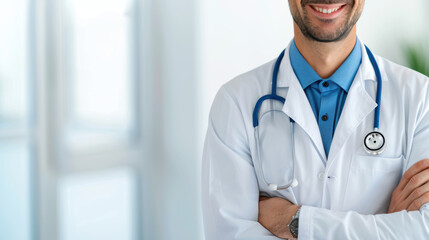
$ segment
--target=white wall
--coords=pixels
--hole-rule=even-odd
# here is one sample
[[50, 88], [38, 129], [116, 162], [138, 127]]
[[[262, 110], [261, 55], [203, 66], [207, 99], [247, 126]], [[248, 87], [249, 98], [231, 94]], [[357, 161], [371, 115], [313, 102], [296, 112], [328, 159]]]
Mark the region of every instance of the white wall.
[[200, 239], [202, 233], [201, 229], [199, 201], [199, 182], [197, 165], [200, 160], [197, 147], [198, 132], [197, 125], [198, 100], [196, 96], [197, 88], [197, 75], [196, 47], [197, 43], [196, 28], [196, 0], [173, 1], [167, 0], [157, 0], [145, 5], [151, 9], [145, 12], [151, 15], [151, 32], [143, 39], [145, 47], [151, 41], [148, 51], [152, 58], [141, 64], [147, 65], [149, 60], [151, 66], [147, 67], [146, 71], [151, 71], [152, 78], [151, 95], [152, 112], [147, 112], [151, 117], [151, 126], [153, 134], [147, 141], [148, 151], [152, 152], [148, 167], [144, 170], [147, 181], [143, 184], [147, 186], [144, 192], [143, 201], [150, 201], [143, 212], [143, 239]]
[[199, 51], [200, 73], [200, 83], [201, 114], [203, 123], [202, 128], [205, 133], [209, 108], [214, 97], [217, 91], [221, 85], [239, 74], [246, 72], [272, 59], [276, 58], [283, 48], [285, 48], [293, 36], [293, 22], [289, 10], [287, 1], [283, 0], [272, 0], [268, 1], [254, 0], [206, 0], [200, 3], [199, 14], [199, 25], [200, 47]]
[[411, 42], [421, 42], [429, 40], [429, 1], [425, 0], [414, 0], [405, 2], [401, 0], [371, 0], [366, 2], [365, 8], [361, 17], [358, 23], [358, 35], [374, 52], [395, 62], [405, 65], [405, 61], [402, 48], [404, 43]]

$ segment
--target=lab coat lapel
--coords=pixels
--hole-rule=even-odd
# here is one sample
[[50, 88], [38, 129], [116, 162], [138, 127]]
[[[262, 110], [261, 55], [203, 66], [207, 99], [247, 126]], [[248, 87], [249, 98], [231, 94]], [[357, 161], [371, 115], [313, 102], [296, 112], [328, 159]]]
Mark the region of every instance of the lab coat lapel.
[[[307, 134], [311, 139], [317, 150], [322, 160], [326, 163], [326, 155], [323, 146], [323, 144], [319, 128], [310, 104], [307, 97], [300, 84], [294, 72], [290, 63], [289, 54], [289, 47], [288, 47], [283, 58], [280, 69], [278, 79], [278, 87], [288, 87], [287, 95], [285, 101], [282, 111], [284, 112], [298, 124]], [[295, 144], [303, 144], [298, 142]]]
[[[373, 98], [367, 91], [365, 87], [366, 81], [373, 81], [376, 85], [376, 80], [373, 68], [367, 57], [366, 51], [364, 52], [361, 65], [350, 88], [338, 123], [334, 135], [330, 149], [328, 164], [332, 164], [331, 159], [335, 160], [338, 153], [344, 146], [348, 138], [354, 133], [357, 128], [368, 115], [371, 114], [377, 105], [375, 101], [375, 94]], [[361, 49], [365, 49], [363, 45]]]

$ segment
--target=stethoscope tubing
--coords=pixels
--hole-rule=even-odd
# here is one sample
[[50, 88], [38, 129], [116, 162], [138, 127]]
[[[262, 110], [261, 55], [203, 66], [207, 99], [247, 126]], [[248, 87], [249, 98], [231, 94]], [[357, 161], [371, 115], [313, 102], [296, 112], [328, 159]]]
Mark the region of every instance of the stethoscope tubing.
[[293, 122], [290, 122], [291, 133], [292, 151], [292, 158], [293, 164], [292, 177], [290, 182], [286, 184], [278, 186], [278, 185], [270, 183], [266, 180], [262, 164], [260, 152], [259, 132], [259, 128], [258, 126], [254, 128], [254, 130], [255, 142], [258, 147], [256, 148], [257, 152], [257, 162], [259, 174], [262, 178], [263, 182], [268, 186], [270, 190], [283, 190], [287, 189], [293, 185], [296, 180], [295, 179], [295, 151], [294, 126]]
[[[268, 185], [271, 190], [284, 190], [298, 184], [295, 178], [295, 162], [296, 158], [295, 153], [294, 121], [290, 116], [289, 118], [290, 122], [290, 126], [292, 130], [291, 138], [292, 142], [292, 161], [293, 166], [292, 173], [292, 181], [286, 184], [279, 186], [275, 184], [267, 182], [263, 171], [260, 151], [259, 126], [258, 115], [263, 102], [267, 100], [274, 100], [279, 101], [283, 104], [285, 103], [285, 99], [277, 94], [277, 80], [281, 62], [285, 54], [286, 49], [284, 49], [276, 60], [272, 77], [272, 87], [271, 94], [265, 95], [258, 99], [252, 115], [256, 147], [257, 155], [257, 164], [264, 183]], [[378, 131], [379, 127], [381, 97], [382, 91], [382, 83], [381, 72], [373, 54], [365, 44], [365, 48], [376, 75], [377, 84], [376, 97], [376, 105], [374, 116], [373, 131], [366, 136], [364, 140], [364, 147], [369, 154], [375, 155], [380, 154], [384, 150], [385, 144], [385, 137]], [[372, 133], [377, 134], [382, 138], [383, 142], [381, 147], [373, 149], [366, 144], [367, 139]]]

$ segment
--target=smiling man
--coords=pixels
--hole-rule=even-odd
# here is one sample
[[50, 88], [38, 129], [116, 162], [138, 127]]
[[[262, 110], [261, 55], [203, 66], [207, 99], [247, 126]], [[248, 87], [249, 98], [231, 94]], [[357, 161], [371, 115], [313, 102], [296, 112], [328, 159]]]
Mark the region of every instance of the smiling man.
[[224, 85], [219, 91], [211, 109], [203, 156], [202, 193], [204, 222], [206, 239], [277, 239], [281, 238], [318, 239], [429, 239], [429, 159], [428, 141], [429, 137], [429, 81], [427, 77], [373, 54], [356, 36], [356, 24], [364, 8], [365, 0], [288, 0], [294, 23], [294, 39], [278, 58], [236, 78]]

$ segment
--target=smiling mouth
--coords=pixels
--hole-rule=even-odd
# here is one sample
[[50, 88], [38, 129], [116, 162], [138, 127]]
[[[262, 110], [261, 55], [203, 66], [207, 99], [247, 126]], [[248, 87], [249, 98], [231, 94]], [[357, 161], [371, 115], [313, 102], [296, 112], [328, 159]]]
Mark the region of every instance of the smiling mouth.
[[310, 4], [310, 7], [317, 11], [318, 12], [322, 13], [327, 14], [333, 13], [339, 10], [345, 6], [347, 5], [345, 4]]
[[334, 8], [322, 8], [315, 6], [310, 6], [312, 7], [317, 11], [321, 13], [327, 14], [328, 12], [328, 14], [338, 11], [342, 6]]
[[308, 5], [313, 11], [316, 16], [322, 19], [334, 19], [338, 17], [347, 5], [348, 4], [341, 3], [343, 4], [310, 4]]

